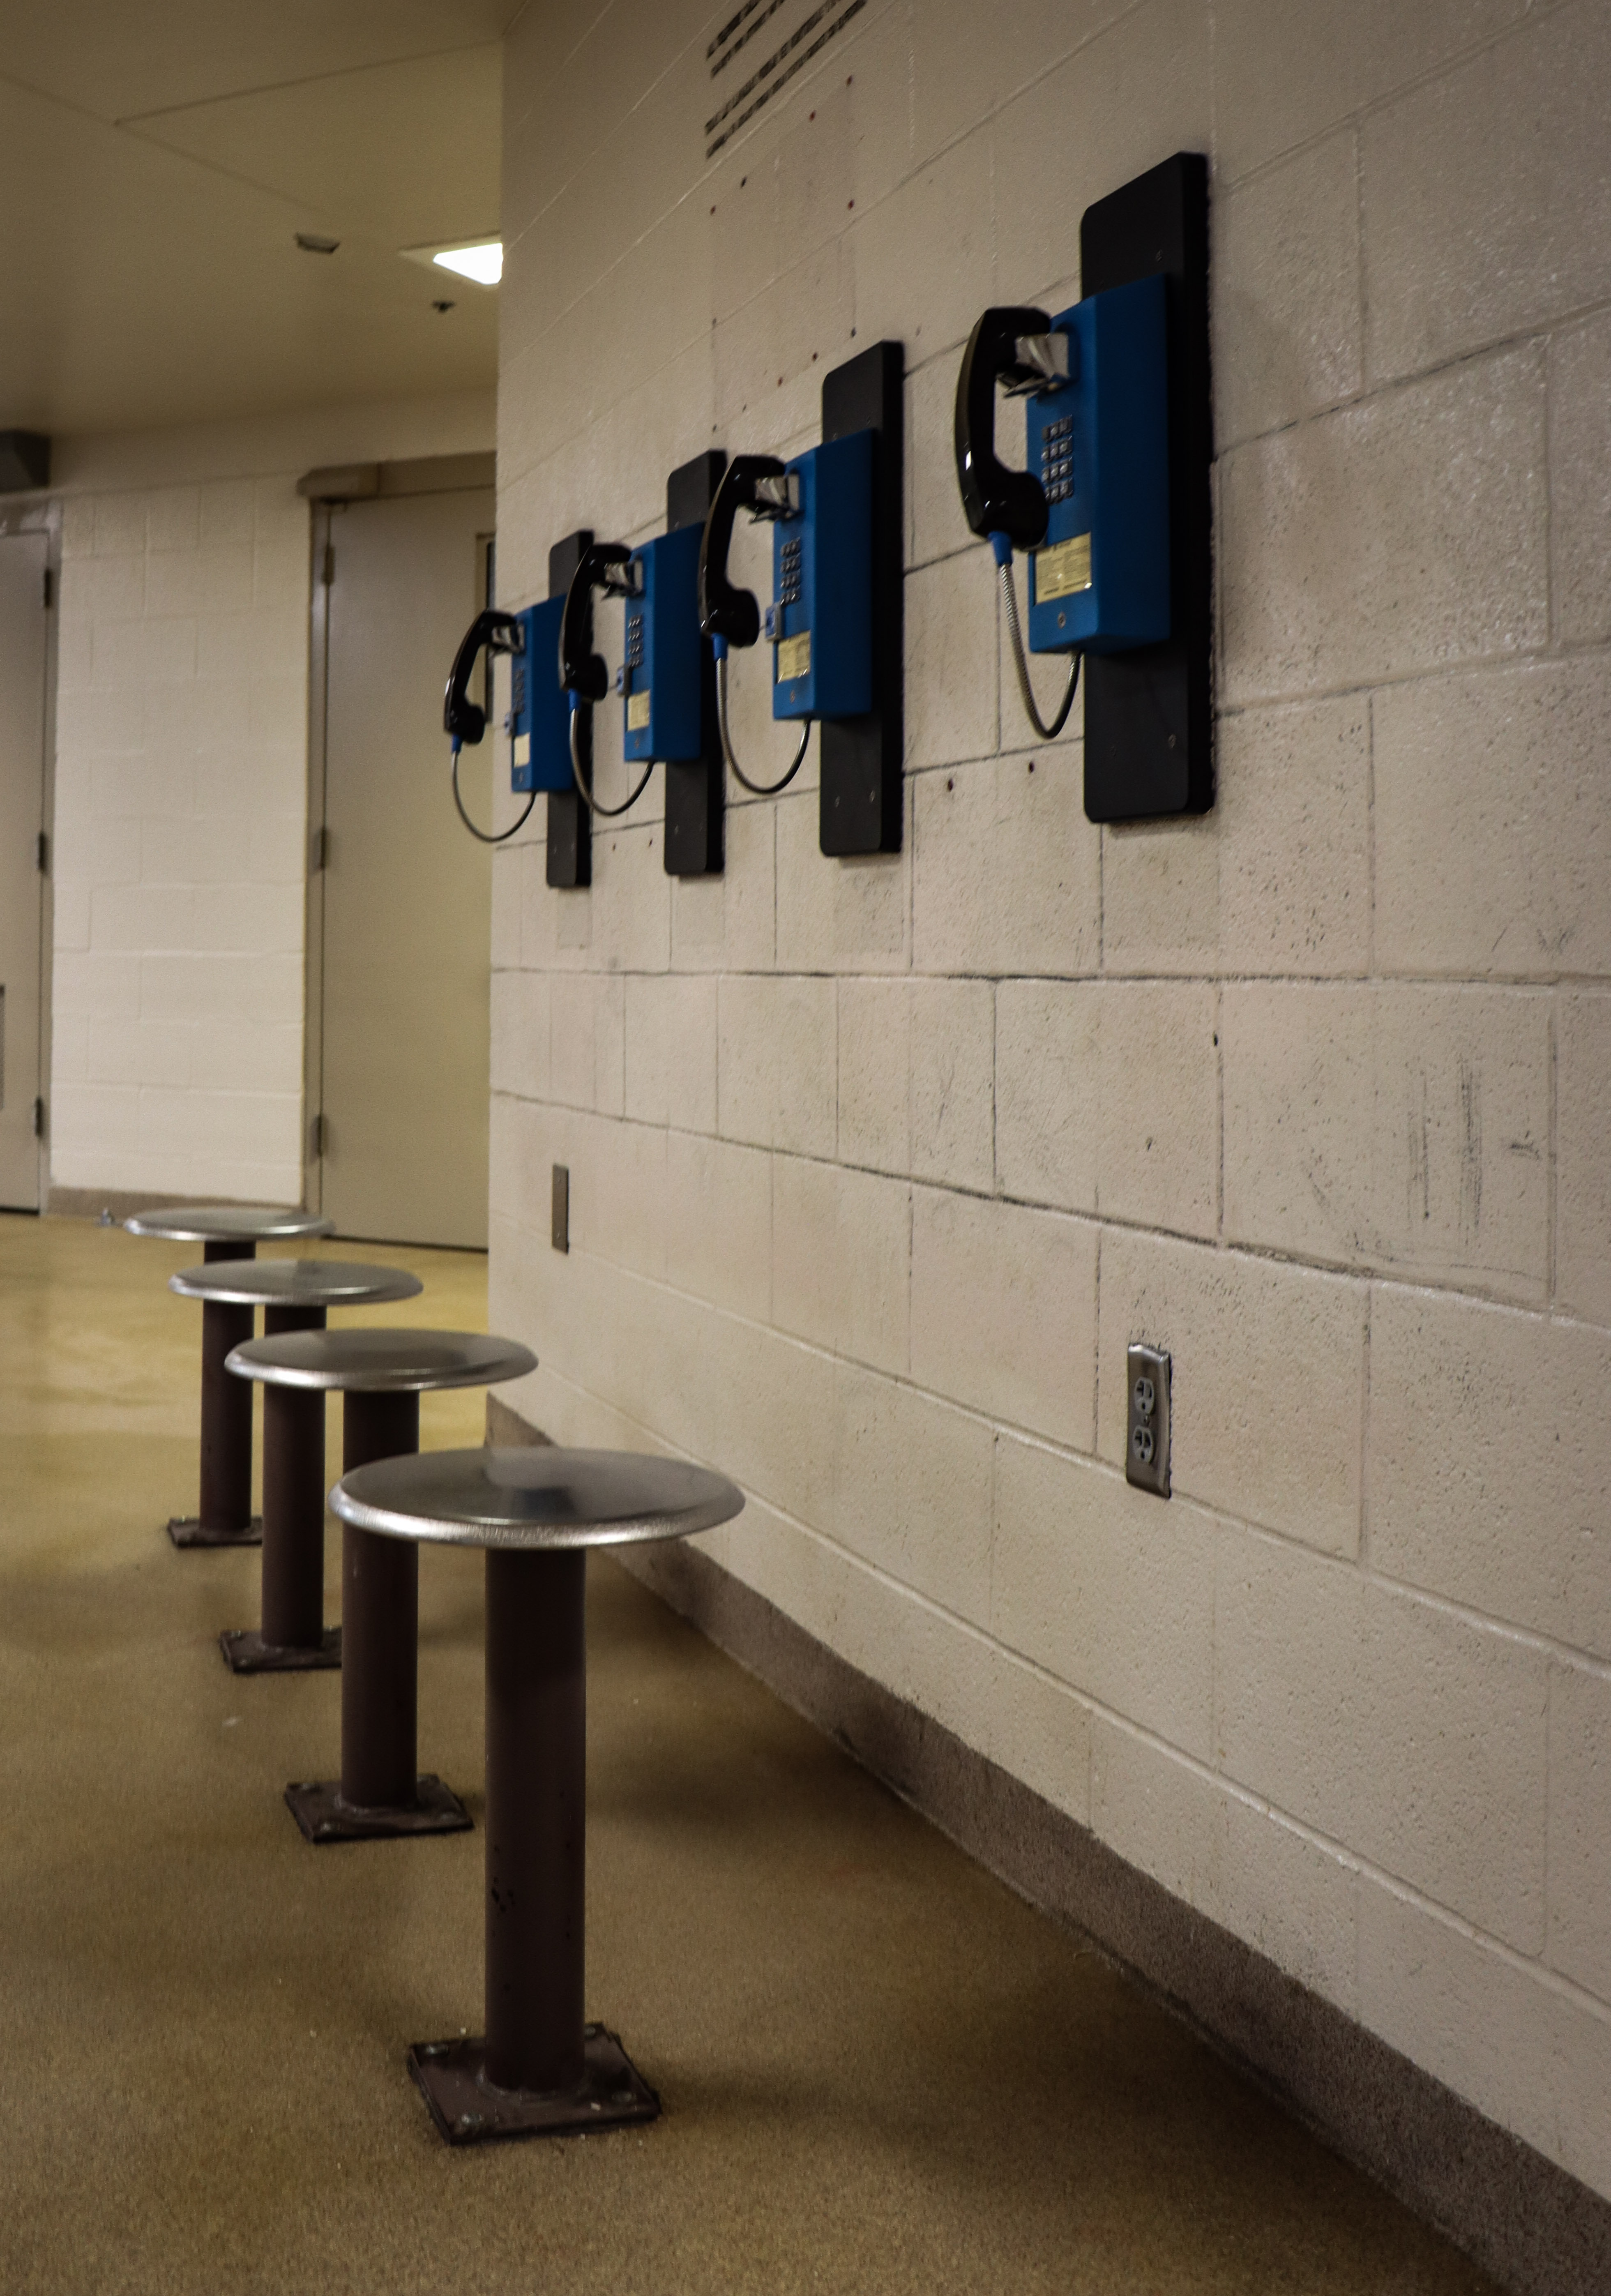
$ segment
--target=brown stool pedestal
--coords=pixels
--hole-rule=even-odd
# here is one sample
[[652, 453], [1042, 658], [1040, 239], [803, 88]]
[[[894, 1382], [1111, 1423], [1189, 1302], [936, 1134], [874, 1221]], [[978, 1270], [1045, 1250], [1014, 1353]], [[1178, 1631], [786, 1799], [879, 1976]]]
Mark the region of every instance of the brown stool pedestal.
[[[224, 1369], [230, 1349], [252, 1337], [253, 1314], [250, 1307], [219, 1301], [203, 1307], [200, 1510], [196, 1516], [169, 1518], [167, 1529], [176, 1547], [258, 1545], [262, 1523], [250, 1512], [251, 1419], [249, 1390], [241, 1390]], [[332, 1230], [331, 1220], [296, 1210], [266, 1206], [178, 1206], [148, 1211], [125, 1221], [127, 1231], [138, 1236], [203, 1243], [205, 1261], [254, 1259], [258, 1242], [323, 1236]]]
[[[285, 1799], [307, 1839], [316, 1845], [466, 1829], [471, 1823], [459, 1799], [437, 1775], [417, 1771], [418, 1546], [374, 1536], [348, 1522], [343, 1535], [341, 1767], [339, 1781], [304, 1781], [288, 1785]], [[404, 1330], [349, 1329], [263, 1339], [240, 1347], [230, 1358], [232, 1371], [265, 1382], [266, 1400], [277, 1394], [323, 1407], [324, 1394], [338, 1390], [344, 1395], [343, 1475], [379, 1461], [418, 1453], [419, 1396], [422, 1390], [490, 1384], [524, 1375], [536, 1367], [536, 1356], [517, 1342], [475, 1333]]]
[[[323, 1628], [324, 1415], [323, 1395], [271, 1390], [265, 1402], [260, 1628], [226, 1631], [219, 1639], [225, 1660], [235, 1673], [303, 1671], [340, 1665], [340, 1631]], [[203, 1265], [171, 1276], [169, 1287], [181, 1296], [201, 1300], [204, 1312], [241, 1314], [245, 1319], [244, 1344], [250, 1343], [253, 1310], [261, 1304], [269, 1336], [324, 1329], [328, 1308], [392, 1302], [417, 1296], [423, 1286], [408, 1272], [368, 1263], [289, 1259]], [[231, 1376], [232, 1349], [222, 1373], [244, 1400], [246, 1424], [250, 1424], [250, 1385]]]
[[406, 2060], [441, 2135], [451, 2144], [583, 2130], [656, 2118], [660, 2101], [610, 2031], [585, 2021], [585, 1550], [687, 1535], [732, 1518], [745, 1502], [727, 1479], [682, 1461], [634, 1454], [531, 1447], [446, 1451], [391, 1459], [344, 1475], [331, 1501], [344, 1522], [380, 1540], [476, 1545], [487, 1550], [486, 2031], [481, 2037], [414, 2044]]

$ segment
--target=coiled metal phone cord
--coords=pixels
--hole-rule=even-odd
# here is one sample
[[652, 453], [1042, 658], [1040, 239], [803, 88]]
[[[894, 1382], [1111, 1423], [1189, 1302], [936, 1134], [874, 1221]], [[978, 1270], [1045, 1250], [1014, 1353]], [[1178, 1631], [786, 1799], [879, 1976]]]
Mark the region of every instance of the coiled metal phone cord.
[[569, 749], [573, 776], [577, 789], [594, 817], [615, 818], [630, 809], [645, 790], [653, 770], [655, 760], [650, 760], [642, 777], [628, 797], [619, 805], [608, 806], [597, 800], [584, 775], [580, 759], [578, 736], [579, 701], [573, 694], [569, 715]]
[[715, 642], [718, 724], [724, 756], [735, 777], [746, 790], [757, 796], [774, 796], [786, 788], [798, 772], [805, 757], [814, 720], [808, 718], [804, 720], [799, 743], [791, 763], [781, 779], [770, 784], [759, 784], [749, 778], [740, 765], [733, 750], [729, 728], [726, 640], [719, 637]]
[[1055, 718], [1049, 726], [1042, 721], [1030, 683], [1019, 619], [1018, 603], [1010, 552], [1004, 558], [998, 554], [998, 567], [1003, 588], [1012, 650], [1018, 681], [1025, 709], [1036, 734], [1044, 741], [1055, 740], [1066, 725], [1075, 696], [1083, 655], [1078, 652], [1074, 652], [1065, 693]]
[[[528, 819], [535, 806], [537, 791], [534, 789], [522, 813], [512, 825], [504, 832], [495, 834], [481, 830], [470, 819], [462, 802], [459, 783], [460, 742], [454, 738], [452, 747], [452, 786], [454, 803], [462, 822], [472, 836], [484, 844], [498, 845], [512, 838]], [[511, 739], [511, 770], [513, 754]]]

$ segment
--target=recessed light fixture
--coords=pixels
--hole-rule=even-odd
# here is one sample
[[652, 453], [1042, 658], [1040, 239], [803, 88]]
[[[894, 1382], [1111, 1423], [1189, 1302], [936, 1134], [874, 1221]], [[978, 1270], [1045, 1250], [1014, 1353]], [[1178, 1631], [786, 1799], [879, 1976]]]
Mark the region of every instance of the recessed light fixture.
[[334, 254], [340, 242], [335, 238], [311, 233], [297, 232], [294, 236], [296, 245], [303, 250], [325, 255]]
[[443, 268], [483, 287], [495, 287], [502, 279], [503, 249], [501, 239], [490, 238], [469, 242], [437, 242], [400, 251], [409, 259], [434, 267]]
[[436, 252], [432, 259], [436, 265], [484, 286], [495, 286], [500, 283], [503, 265], [503, 249], [501, 241], [495, 240]]

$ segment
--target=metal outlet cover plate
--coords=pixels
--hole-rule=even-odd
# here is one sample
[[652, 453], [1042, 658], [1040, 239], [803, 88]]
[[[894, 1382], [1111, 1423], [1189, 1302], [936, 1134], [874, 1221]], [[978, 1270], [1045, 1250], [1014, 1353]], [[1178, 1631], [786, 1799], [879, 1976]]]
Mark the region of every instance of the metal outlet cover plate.
[[1125, 1463], [1126, 1480], [1167, 1499], [1170, 1495], [1171, 1397], [1171, 1357], [1167, 1352], [1142, 1343], [1131, 1344], [1127, 1351], [1127, 1425]]

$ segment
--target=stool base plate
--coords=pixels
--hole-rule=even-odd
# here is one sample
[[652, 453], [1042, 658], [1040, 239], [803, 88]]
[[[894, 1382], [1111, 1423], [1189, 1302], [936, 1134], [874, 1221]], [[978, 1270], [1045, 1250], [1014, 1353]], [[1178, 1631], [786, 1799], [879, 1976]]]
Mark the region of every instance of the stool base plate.
[[579, 2089], [561, 2094], [506, 2090], [491, 2084], [485, 2077], [485, 2041], [479, 2037], [411, 2046], [406, 2058], [408, 2069], [423, 2095], [439, 2134], [449, 2144], [458, 2145], [531, 2136], [575, 2134], [658, 2118], [660, 2098], [633, 2066], [617, 2037], [597, 2023], [585, 2028], [585, 2072]]
[[205, 1526], [198, 1517], [176, 1517], [168, 1519], [167, 1529], [172, 1544], [181, 1549], [218, 1547], [259, 1546], [262, 1542], [262, 1518], [256, 1514], [244, 1528], [220, 1529]]
[[470, 1830], [473, 1823], [460, 1799], [434, 1774], [421, 1774], [416, 1781], [416, 1804], [411, 1808], [359, 1807], [342, 1800], [339, 1782], [291, 1784], [285, 1788], [284, 1800], [307, 1840], [315, 1846], [335, 1841], [362, 1841]]
[[249, 1674], [338, 1669], [341, 1662], [341, 1628], [326, 1629], [319, 1644], [311, 1646], [282, 1646], [266, 1644], [258, 1630], [227, 1630], [219, 1636], [220, 1649], [233, 1673]]

